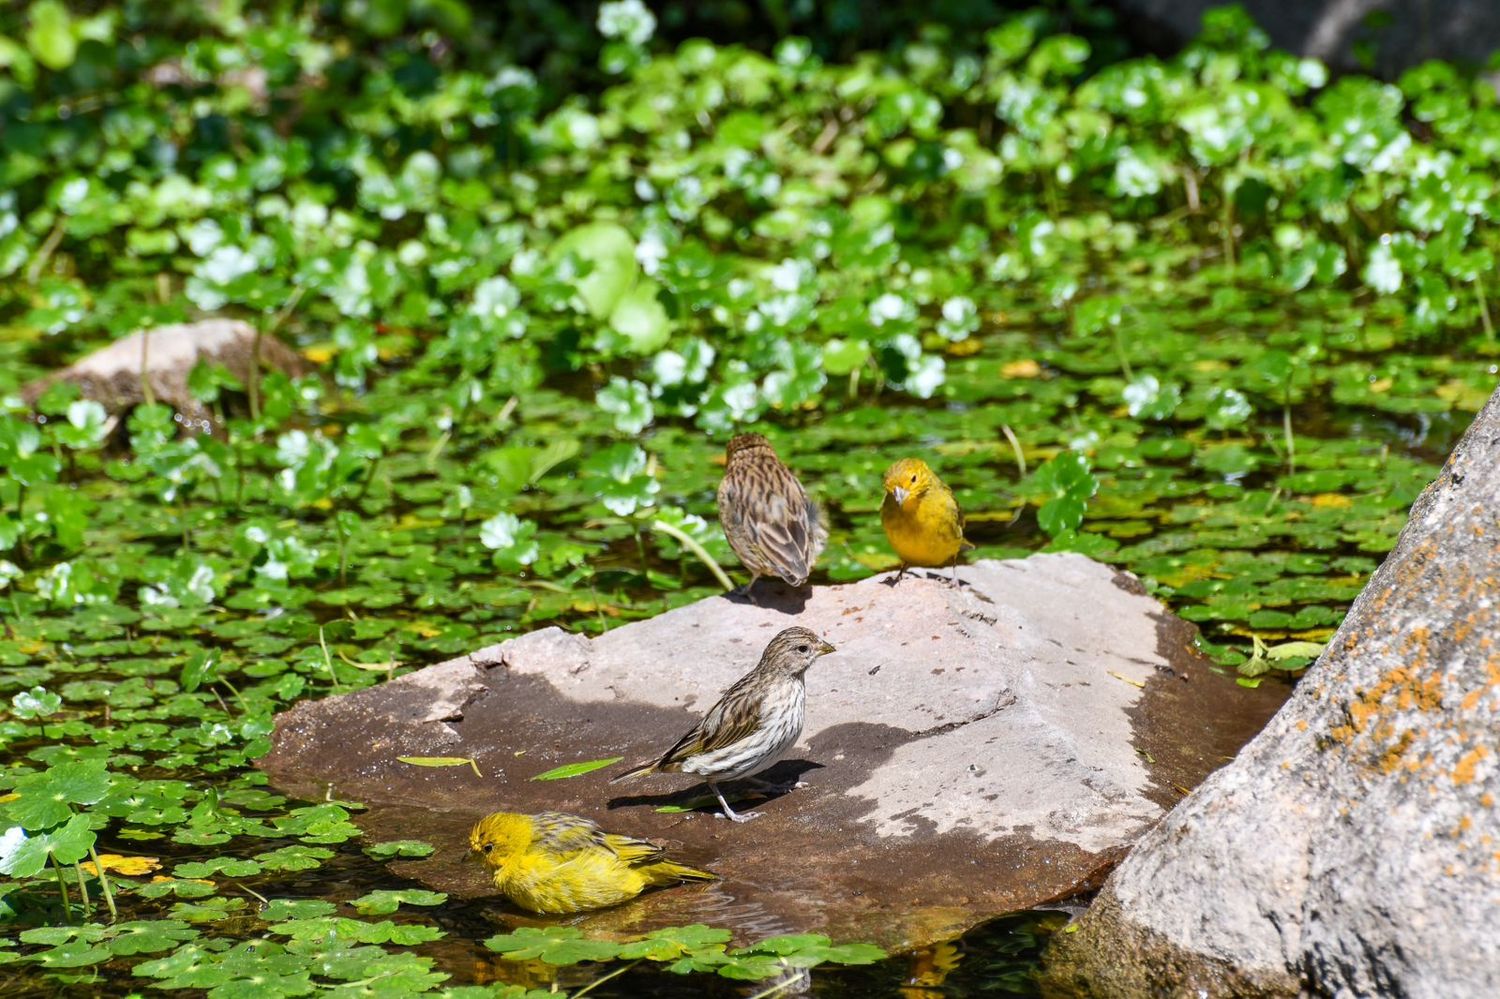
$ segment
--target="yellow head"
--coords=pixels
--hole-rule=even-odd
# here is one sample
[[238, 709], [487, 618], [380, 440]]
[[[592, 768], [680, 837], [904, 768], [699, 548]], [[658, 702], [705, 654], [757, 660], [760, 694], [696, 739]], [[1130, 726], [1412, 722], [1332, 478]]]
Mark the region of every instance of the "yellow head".
[[885, 492], [894, 499], [897, 504], [903, 507], [920, 500], [930, 487], [938, 481], [936, 476], [923, 460], [912, 458], [905, 458], [892, 465], [885, 474], [884, 485]]
[[523, 814], [499, 812], [484, 817], [472, 828], [470, 836], [470, 849], [490, 867], [498, 867], [511, 857], [528, 849], [533, 841], [535, 829], [532, 817]]

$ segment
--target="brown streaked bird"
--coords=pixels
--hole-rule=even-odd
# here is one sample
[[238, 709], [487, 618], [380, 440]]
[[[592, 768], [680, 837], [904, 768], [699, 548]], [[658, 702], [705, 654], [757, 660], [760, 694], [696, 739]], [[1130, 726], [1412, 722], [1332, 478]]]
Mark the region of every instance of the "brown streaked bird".
[[764, 576], [777, 577], [794, 587], [804, 586], [827, 540], [827, 531], [818, 510], [792, 471], [781, 461], [765, 437], [754, 433], [734, 436], [726, 446], [726, 471], [717, 493], [719, 520], [729, 544], [752, 577], [742, 592], [753, 601], [752, 590], [757, 580]]
[[818, 657], [835, 651], [834, 647], [806, 628], [794, 627], [781, 631], [767, 645], [756, 667], [729, 687], [698, 724], [656, 761], [635, 767], [610, 783], [657, 772], [680, 772], [702, 776], [722, 807], [724, 817], [736, 822], [746, 821], [759, 813], [735, 813], [719, 790], [718, 784], [750, 776], [774, 764], [797, 741], [803, 728], [805, 700], [804, 674]]

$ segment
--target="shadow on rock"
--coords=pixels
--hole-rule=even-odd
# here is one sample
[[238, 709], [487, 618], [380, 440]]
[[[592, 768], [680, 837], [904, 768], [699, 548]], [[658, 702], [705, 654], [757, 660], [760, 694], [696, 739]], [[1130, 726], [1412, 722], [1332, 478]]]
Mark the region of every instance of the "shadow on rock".
[[[823, 769], [823, 764], [802, 760], [784, 760], [751, 778], [720, 784], [719, 788], [733, 806], [751, 802], [756, 807], [783, 797], [796, 790], [795, 785], [808, 772]], [[700, 780], [688, 787], [662, 793], [645, 793], [615, 796], [605, 804], [610, 811], [636, 806], [672, 806], [709, 813], [718, 813], [719, 804], [706, 783]], [[696, 775], [684, 774], [671, 774], [667, 776], [691, 777]], [[653, 775], [638, 778], [643, 781], [651, 781]], [[758, 786], [757, 781], [764, 782], [765, 787]]]
[[794, 616], [802, 613], [812, 592], [811, 586], [794, 588], [779, 580], [763, 578], [755, 585], [753, 599], [745, 595], [742, 589], [724, 595], [724, 599], [734, 603], [756, 606]]

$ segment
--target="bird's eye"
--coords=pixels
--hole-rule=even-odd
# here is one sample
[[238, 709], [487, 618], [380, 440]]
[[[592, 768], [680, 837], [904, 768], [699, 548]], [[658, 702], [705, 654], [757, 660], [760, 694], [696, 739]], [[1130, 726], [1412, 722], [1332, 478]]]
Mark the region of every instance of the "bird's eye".
[[493, 843], [485, 843], [482, 848], [482, 852], [487, 854], [491, 852], [493, 848]]
[[913, 485], [917, 482], [917, 475], [913, 473], [910, 480]]
[[810, 651], [808, 645], [804, 644], [797, 647], [797, 651], [804, 654]]

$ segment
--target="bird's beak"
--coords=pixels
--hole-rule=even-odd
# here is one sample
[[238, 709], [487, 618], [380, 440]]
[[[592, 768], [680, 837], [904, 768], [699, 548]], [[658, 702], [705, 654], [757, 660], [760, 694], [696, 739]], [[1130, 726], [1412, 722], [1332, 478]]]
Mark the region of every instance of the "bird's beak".
[[908, 490], [904, 487], [898, 486], [892, 489], [891, 493], [898, 505], [904, 505], [909, 495]]
[[832, 653], [837, 651], [836, 648], [826, 641], [821, 641], [818, 650], [820, 656]]

